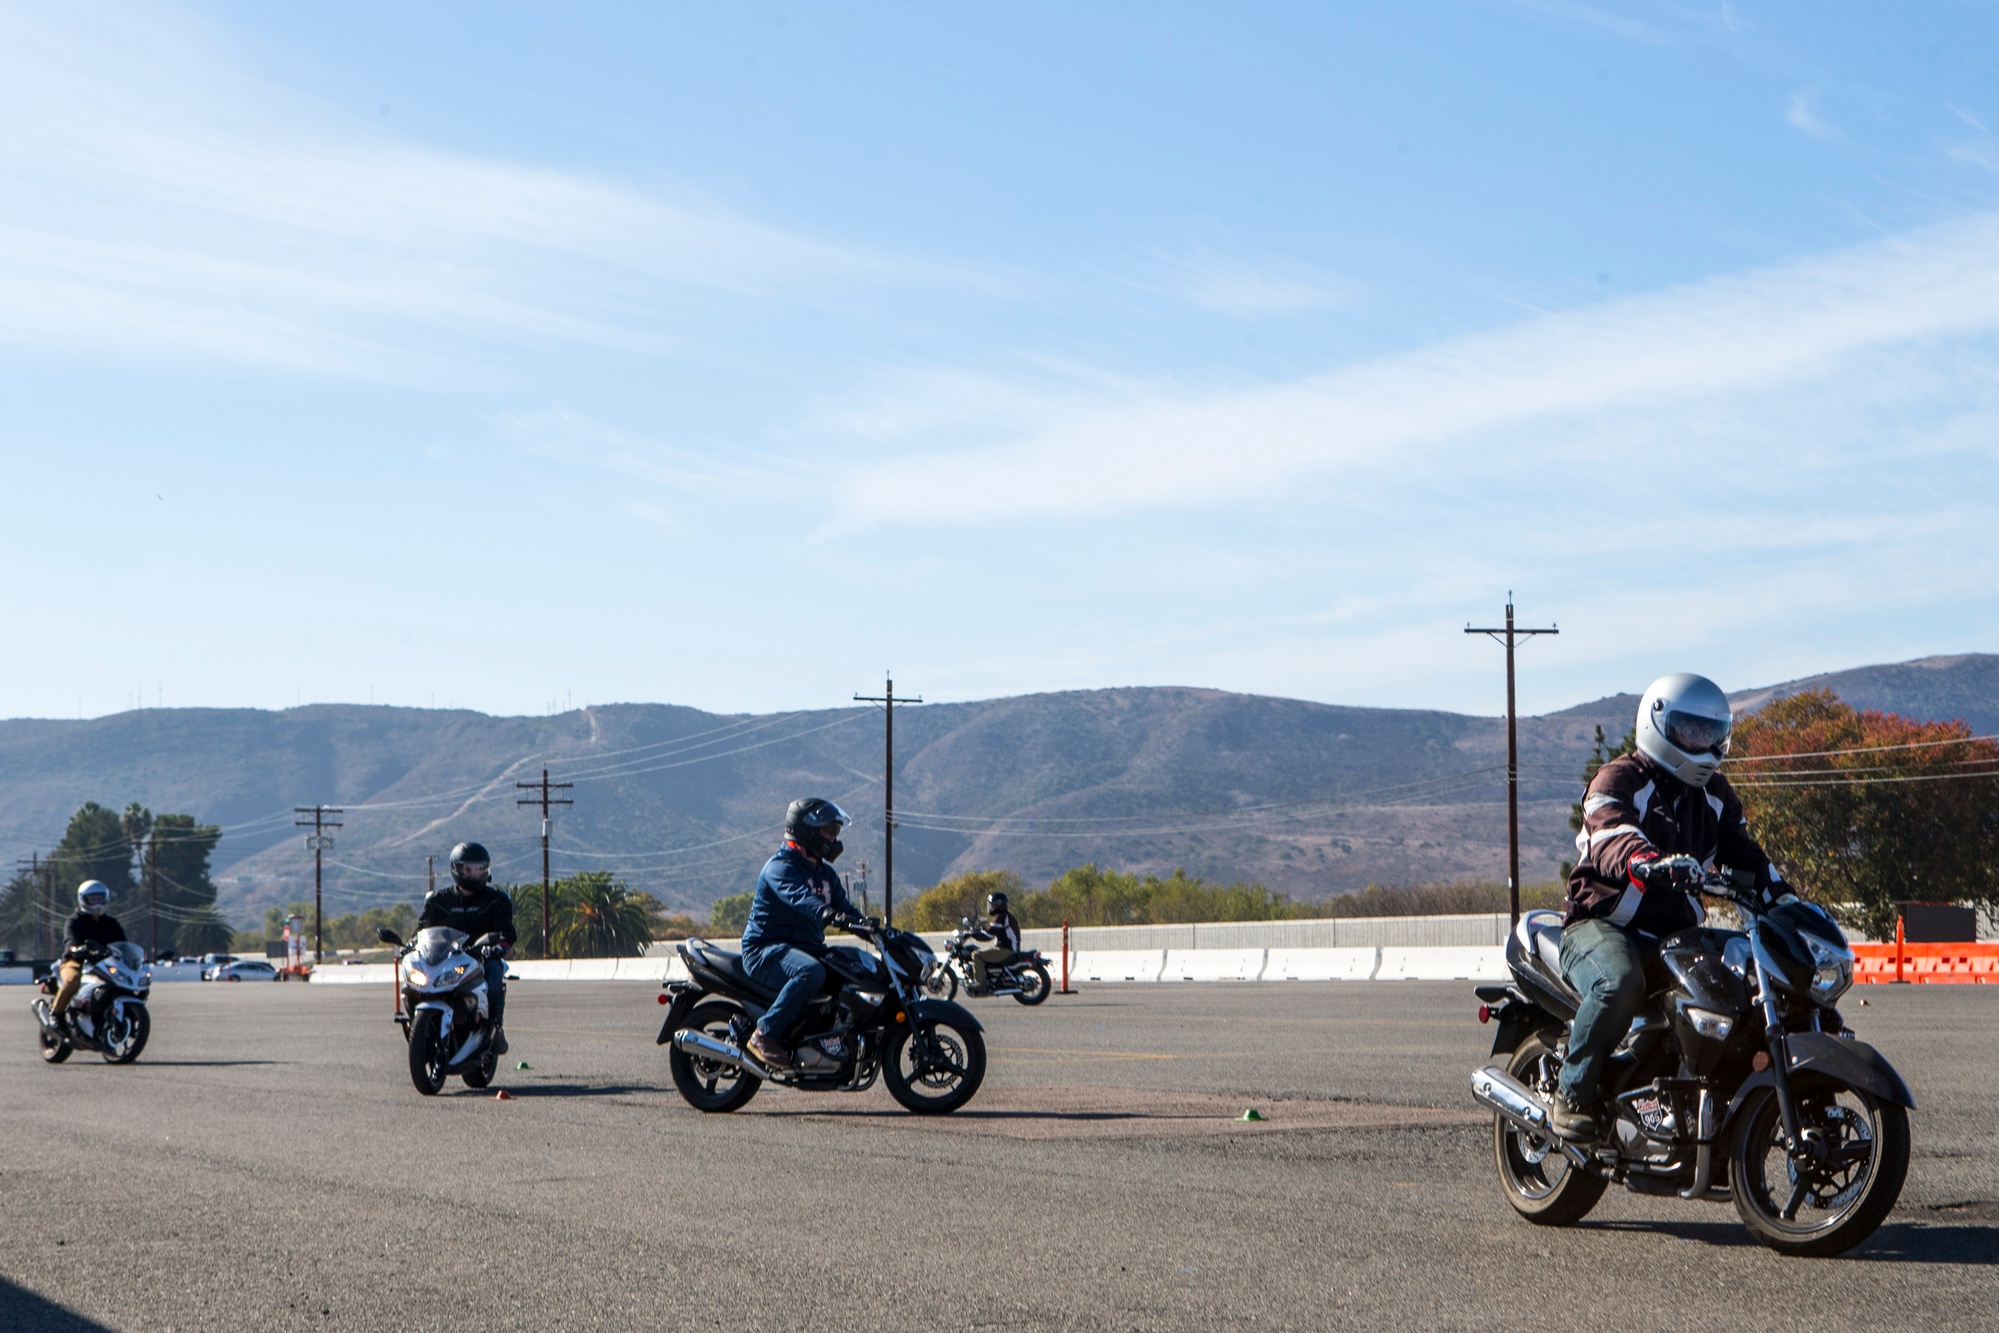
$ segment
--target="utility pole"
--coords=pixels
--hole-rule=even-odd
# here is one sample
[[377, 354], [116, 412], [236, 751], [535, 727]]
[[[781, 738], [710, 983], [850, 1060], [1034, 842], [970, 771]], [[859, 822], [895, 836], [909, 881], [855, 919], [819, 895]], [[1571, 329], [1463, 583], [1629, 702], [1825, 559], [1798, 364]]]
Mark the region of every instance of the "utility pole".
[[[853, 696], [856, 701], [883, 704], [885, 714], [884, 844], [884, 924], [893, 926], [893, 833], [895, 825], [893, 817], [893, 709], [898, 700], [894, 694], [892, 676], [885, 675], [885, 692], [883, 696]], [[921, 704], [924, 700], [919, 696], [901, 698], [904, 704]]]
[[28, 872], [39, 888], [43, 888], [49, 901], [46, 906], [36, 901], [34, 912], [35, 926], [34, 948], [39, 954], [49, 937], [51, 921], [50, 916], [53, 910], [53, 895], [47, 891], [46, 885], [50, 877], [44, 873], [44, 866], [39, 860], [38, 853], [31, 852], [30, 858], [17, 859], [17, 868]]
[[1464, 632], [1468, 634], [1486, 634], [1505, 647], [1508, 811], [1508, 868], [1509, 909], [1512, 921], [1517, 924], [1520, 913], [1519, 889], [1518, 768], [1515, 671], [1515, 640], [1560, 633], [1558, 627], [1528, 629], [1516, 627], [1512, 594], [1509, 589], [1504, 627], [1474, 627], [1468, 624]]
[[435, 891], [434, 854], [426, 854], [427, 882], [427, 896], [434, 895]]
[[517, 805], [526, 806], [538, 804], [541, 808], [542, 908], [541, 956], [545, 959], [550, 956], [550, 807], [554, 805], [573, 805], [573, 799], [551, 798], [550, 792], [555, 789], [571, 789], [573, 783], [550, 783], [548, 770], [544, 768], [539, 782], [516, 782], [516, 788], [539, 791], [539, 796], [517, 799]]
[[317, 965], [323, 958], [323, 852], [333, 846], [333, 838], [324, 830], [342, 827], [341, 823], [328, 819], [327, 816], [344, 813], [343, 809], [319, 805], [312, 807], [295, 807], [295, 814], [311, 814], [312, 820], [295, 820], [295, 826], [312, 828], [313, 832], [307, 836], [306, 845], [314, 853], [315, 865], [314, 939], [314, 961]]
[[148, 833], [147, 862], [151, 919], [151, 942], [150, 953], [152, 960], [157, 961], [159, 957], [158, 942], [159, 931], [157, 846], [158, 832], [156, 826]]

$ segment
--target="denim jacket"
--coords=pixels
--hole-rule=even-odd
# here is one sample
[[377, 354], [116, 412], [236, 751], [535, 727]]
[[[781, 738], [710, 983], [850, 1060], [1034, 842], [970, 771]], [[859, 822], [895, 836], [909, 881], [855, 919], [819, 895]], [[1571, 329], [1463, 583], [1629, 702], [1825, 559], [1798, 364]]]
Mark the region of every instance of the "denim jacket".
[[789, 842], [767, 861], [756, 887], [742, 939], [743, 951], [779, 945], [798, 948], [819, 956], [826, 948], [821, 912], [829, 906], [845, 914], [855, 911], [836, 872], [825, 862], [815, 862]]

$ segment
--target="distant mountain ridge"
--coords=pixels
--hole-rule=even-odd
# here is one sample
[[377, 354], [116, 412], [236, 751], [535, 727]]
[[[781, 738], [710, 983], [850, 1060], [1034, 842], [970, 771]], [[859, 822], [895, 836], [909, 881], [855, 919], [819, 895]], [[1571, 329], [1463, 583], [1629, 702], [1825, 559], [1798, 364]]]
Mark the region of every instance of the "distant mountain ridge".
[[[243, 922], [268, 906], [311, 896], [312, 872], [291, 808], [321, 802], [345, 808], [325, 873], [329, 911], [417, 897], [425, 888], [424, 859], [469, 836], [489, 844], [504, 880], [539, 878], [538, 811], [516, 804], [545, 765], [577, 803], [556, 813], [551, 839], [556, 873], [605, 868], [683, 908], [747, 887], [774, 842], [784, 803], [807, 791], [835, 797], [857, 817], [843, 870], [868, 862], [877, 897], [881, 875], [880, 715], [870, 708], [727, 717], [669, 704], [598, 705], [550, 717], [492, 717], [467, 711], [324, 704], [284, 710], [141, 710], [88, 721], [0, 720], [0, 854], [10, 859], [52, 846], [68, 814], [85, 799], [193, 813], [226, 829], [215, 860], [224, 914]], [[1437, 711], [1357, 708], [1190, 688], [1162, 687], [1067, 692], [897, 710], [898, 892], [974, 867], [1010, 867], [1032, 882], [1088, 859], [1125, 868], [1255, 880], [1310, 899], [1366, 885], [1504, 875], [1504, 720]], [[1596, 726], [1621, 737], [1637, 700], [1620, 694], [1521, 722], [1523, 876], [1546, 880], [1569, 849], [1568, 813]], [[1981, 733], [1999, 732], [1999, 656], [1970, 654], [1830, 673], [1733, 695], [1741, 709], [1805, 688], [1830, 687], [1857, 706], [1967, 721]]]

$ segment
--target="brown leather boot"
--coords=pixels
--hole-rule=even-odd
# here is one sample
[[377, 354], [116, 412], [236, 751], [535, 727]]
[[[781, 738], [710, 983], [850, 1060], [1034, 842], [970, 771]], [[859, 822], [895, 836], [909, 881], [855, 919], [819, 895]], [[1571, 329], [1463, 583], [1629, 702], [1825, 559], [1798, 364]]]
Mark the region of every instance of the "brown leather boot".
[[767, 1067], [784, 1067], [795, 1063], [793, 1054], [789, 1049], [766, 1037], [761, 1028], [754, 1030], [747, 1044], [748, 1052]]

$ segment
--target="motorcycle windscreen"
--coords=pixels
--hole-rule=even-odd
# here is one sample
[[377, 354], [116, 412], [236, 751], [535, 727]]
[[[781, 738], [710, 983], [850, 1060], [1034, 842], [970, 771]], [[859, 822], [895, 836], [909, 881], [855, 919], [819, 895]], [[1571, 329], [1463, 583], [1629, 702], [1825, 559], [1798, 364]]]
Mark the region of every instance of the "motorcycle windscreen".
[[418, 932], [415, 943], [416, 952], [427, 965], [435, 966], [441, 963], [451, 954], [460, 950], [468, 941], [469, 937], [463, 932], [446, 927], [430, 927]]
[[135, 942], [123, 941], [109, 946], [111, 956], [125, 967], [136, 971], [144, 967], [145, 961], [143, 950]]

